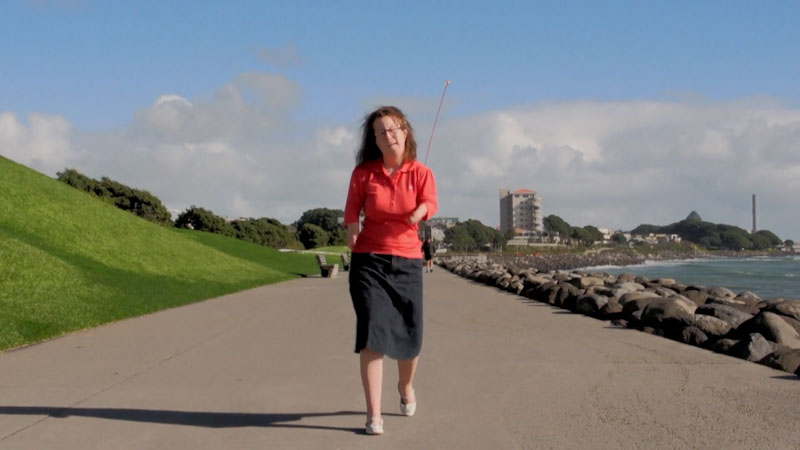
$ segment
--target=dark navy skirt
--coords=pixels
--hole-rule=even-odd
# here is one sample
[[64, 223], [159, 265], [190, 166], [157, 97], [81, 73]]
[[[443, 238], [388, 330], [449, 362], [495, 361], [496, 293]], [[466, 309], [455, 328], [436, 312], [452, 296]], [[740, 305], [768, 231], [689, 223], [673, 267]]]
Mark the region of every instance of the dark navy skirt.
[[420, 354], [423, 332], [422, 277], [423, 259], [413, 259], [389, 255], [366, 253], [353, 253], [349, 275], [350, 294], [357, 319], [355, 353], [365, 348], [398, 360], [412, 359]]

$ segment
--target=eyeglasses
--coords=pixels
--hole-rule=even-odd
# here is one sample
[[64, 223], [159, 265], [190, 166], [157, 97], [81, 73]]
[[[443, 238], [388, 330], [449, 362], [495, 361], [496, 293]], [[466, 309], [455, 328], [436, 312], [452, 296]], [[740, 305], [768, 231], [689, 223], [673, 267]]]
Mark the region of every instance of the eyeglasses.
[[396, 135], [398, 131], [402, 130], [402, 127], [398, 126], [397, 126], [390, 128], [378, 131], [377, 129], [375, 132], [376, 137], [381, 137], [385, 138], [388, 134]]

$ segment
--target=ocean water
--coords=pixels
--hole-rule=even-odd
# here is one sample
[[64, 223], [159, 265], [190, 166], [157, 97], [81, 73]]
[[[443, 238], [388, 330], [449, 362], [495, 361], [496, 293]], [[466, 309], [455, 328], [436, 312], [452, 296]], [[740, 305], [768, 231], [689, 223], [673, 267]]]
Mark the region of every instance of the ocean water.
[[596, 267], [591, 269], [614, 274], [628, 272], [654, 279], [665, 277], [674, 279], [680, 283], [715, 287], [720, 286], [728, 288], [737, 293], [747, 290], [753, 292], [763, 299], [779, 297], [800, 299], [800, 256], [786, 256], [782, 257], [719, 258], [673, 261], [652, 261], [641, 265], [621, 267], [617, 266]]

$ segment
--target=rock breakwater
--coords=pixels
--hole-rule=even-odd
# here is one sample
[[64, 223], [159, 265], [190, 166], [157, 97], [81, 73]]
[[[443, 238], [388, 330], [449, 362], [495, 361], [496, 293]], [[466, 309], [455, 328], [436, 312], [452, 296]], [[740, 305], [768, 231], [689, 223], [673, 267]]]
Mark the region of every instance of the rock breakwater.
[[783, 298], [763, 299], [748, 291], [736, 293], [726, 288], [683, 284], [671, 278], [650, 279], [629, 273], [614, 275], [605, 272], [575, 269], [571, 267], [638, 264], [639, 260], [622, 258], [619, 253], [603, 255], [604, 252], [588, 255], [538, 255], [535, 268], [518, 257], [497, 261], [458, 257], [440, 258], [436, 264], [460, 276], [514, 293], [521, 296], [616, 324], [772, 367], [800, 376], [800, 300]]

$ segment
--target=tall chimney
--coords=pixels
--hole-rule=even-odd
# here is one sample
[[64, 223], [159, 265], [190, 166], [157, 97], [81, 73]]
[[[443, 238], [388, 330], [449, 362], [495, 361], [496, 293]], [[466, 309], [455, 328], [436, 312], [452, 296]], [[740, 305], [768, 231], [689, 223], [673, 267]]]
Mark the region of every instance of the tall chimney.
[[758, 231], [757, 214], [757, 201], [756, 194], [752, 194], [752, 233], [756, 233]]

